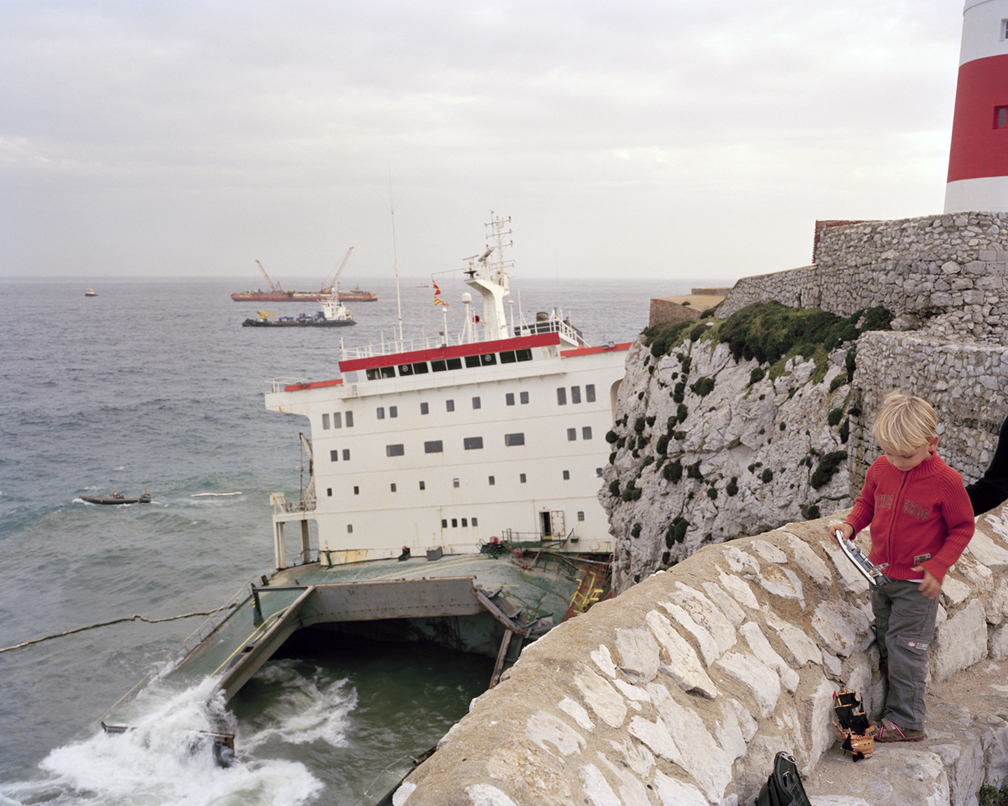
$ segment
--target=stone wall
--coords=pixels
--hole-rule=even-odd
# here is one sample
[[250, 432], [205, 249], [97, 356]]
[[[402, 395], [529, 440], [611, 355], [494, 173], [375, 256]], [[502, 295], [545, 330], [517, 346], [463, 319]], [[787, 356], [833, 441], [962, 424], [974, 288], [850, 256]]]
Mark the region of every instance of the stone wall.
[[759, 536], [704, 548], [669, 571], [656, 574], [619, 596], [556, 628], [527, 649], [499, 686], [474, 700], [469, 714], [444, 737], [437, 752], [408, 777], [394, 795], [394, 806], [541, 806], [655, 806], [751, 805], [779, 750], [794, 754], [814, 806], [975, 805], [979, 786], [1008, 779], [1008, 721], [1004, 699], [1008, 650], [1008, 525], [1000, 513], [981, 519], [978, 532], [942, 587], [937, 633], [931, 649], [931, 689], [976, 672], [970, 683], [942, 699], [929, 695], [928, 739], [916, 745], [877, 745], [873, 759], [853, 767], [834, 742], [830, 699], [841, 681], [862, 694], [869, 712], [877, 718], [885, 694], [872, 633], [868, 586], [825, 535], [826, 520], [789, 525]]
[[861, 416], [851, 417], [850, 481], [855, 490], [861, 486], [867, 468], [878, 455], [878, 448], [869, 429], [887, 391], [896, 389], [923, 397], [935, 407], [939, 417], [939, 455], [969, 481], [975, 480], [990, 463], [1001, 425], [1008, 413], [1008, 347], [958, 338], [951, 332], [935, 332], [933, 328], [927, 332], [874, 332], [863, 334], [857, 341], [857, 366], [852, 383], [858, 393]]
[[1008, 322], [1008, 213], [961, 213], [892, 221], [867, 222], [823, 229], [817, 248], [817, 263], [810, 267], [741, 279], [717, 311], [722, 318], [754, 302], [775, 300], [792, 307], [816, 307], [845, 316], [863, 308], [883, 305], [895, 313], [927, 314], [951, 312], [952, 322], [965, 331], [1003, 336]]

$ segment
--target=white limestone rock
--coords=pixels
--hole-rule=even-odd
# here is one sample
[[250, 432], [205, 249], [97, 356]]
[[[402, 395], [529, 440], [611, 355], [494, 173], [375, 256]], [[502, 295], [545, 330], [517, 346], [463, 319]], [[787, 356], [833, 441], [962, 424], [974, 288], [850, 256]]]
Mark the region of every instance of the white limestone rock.
[[746, 686], [750, 691], [764, 719], [769, 718], [773, 712], [781, 693], [781, 681], [777, 673], [765, 665], [752, 654], [728, 653], [717, 661], [717, 666], [729, 675]]
[[827, 587], [832, 580], [832, 574], [829, 567], [813, 550], [807, 543], [787, 530], [781, 530], [784, 535], [794, 563], [820, 587]]
[[703, 588], [711, 600], [717, 607], [730, 621], [736, 629], [746, 620], [746, 613], [727, 592], [723, 587], [712, 581], [706, 581]]
[[737, 576], [727, 574], [721, 570], [719, 577], [719, 581], [722, 587], [738, 602], [742, 605], [752, 610], [760, 610], [760, 605], [751, 588], [744, 580]]
[[954, 673], [970, 666], [986, 657], [988, 640], [984, 607], [979, 600], [975, 599], [961, 611], [936, 628], [932, 657], [936, 680], [944, 680]]
[[705, 627], [717, 643], [719, 653], [723, 653], [735, 645], [737, 639], [735, 627], [722, 611], [718, 608], [703, 594], [681, 582], [676, 582], [676, 589], [671, 595], [672, 601], [685, 609], [697, 623]]
[[613, 685], [591, 670], [586, 670], [575, 675], [574, 684], [590, 710], [594, 712], [602, 721], [614, 728], [621, 727], [626, 717], [627, 708], [623, 696], [615, 689]]
[[822, 601], [816, 607], [810, 623], [823, 645], [835, 655], [845, 657], [855, 650], [865, 648], [870, 641], [864, 640], [870, 636], [870, 622], [861, 610], [842, 601]]
[[661, 772], [656, 772], [654, 786], [662, 806], [710, 806], [707, 799], [697, 787], [691, 784], [669, 776]]
[[620, 667], [630, 678], [645, 682], [649, 682], [654, 679], [658, 671], [659, 661], [659, 647], [651, 633], [644, 627], [630, 629], [626, 628], [617, 629], [615, 635], [616, 650], [621, 660]]
[[686, 692], [697, 692], [708, 698], [712, 699], [717, 696], [717, 687], [706, 672], [693, 646], [676, 631], [669, 619], [656, 611], [650, 611], [645, 618], [646, 623], [661, 646], [664, 653], [664, 662], [660, 668], [667, 674]]
[[533, 713], [526, 724], [525, 735], [534, 743], [545, 750], [549, 750], [547, 743], [552, 744], [563, 756], [582, 751], [586, 746], [586, 740], [562, 720], [547, 712], [540, 710]]
[[795, 664], [800, 668], [811, 662], [818, 665], [822, 663], [822, 653], [818, 644], [794, 623], [785, 620], [769, 610], [765, 615], [765, 619], [767, 626], [776, 631], [787, 650], [792, 654]]
[[690, 614], [682, 607], [671, 602], [666, 602], [661, 605], [669, 612], [675, 622], [682, 626], [695, 640], [701, 657], [705, 665], [709, 667], [721, 654], [717, 643], [714, 638], [706, 628], [696, 622]]
[[758, 624], [752, 622], [748, 622], [741, 627], [739, 631], [745, 638], [750, 648], [759, 660], [779, 674], [781, 682], [788, 691], [792, 693], [796, 691], [799, 681], [799, 676], [781, 657], [771, 646]]

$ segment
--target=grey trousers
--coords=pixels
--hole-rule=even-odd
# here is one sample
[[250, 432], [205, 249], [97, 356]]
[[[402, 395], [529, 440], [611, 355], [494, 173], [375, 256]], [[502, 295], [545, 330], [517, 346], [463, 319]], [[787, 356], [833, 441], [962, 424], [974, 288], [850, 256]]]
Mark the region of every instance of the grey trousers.
[[901, 580], [893, 580], [872, 592], [871, 597], [882, 667], [888, 677], [888, 690], [886, 704], [889, 719], [903, 729], [923, 730], [926, 715], [925, 684], [928, 669], [929, 645], [934, 634], [939, 598], [929, 599], [918, 590], [918, 583]]

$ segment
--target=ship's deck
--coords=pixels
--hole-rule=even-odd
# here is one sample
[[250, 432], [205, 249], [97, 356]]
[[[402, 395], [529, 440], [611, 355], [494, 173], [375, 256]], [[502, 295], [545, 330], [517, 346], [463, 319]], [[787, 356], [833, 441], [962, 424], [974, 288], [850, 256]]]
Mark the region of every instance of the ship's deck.
[[[449, 617], [477, 616], [495, 630], [494, 643], [508, 633], [531, 639], [573, 614], [580, 612], [608, 593], [608, 566], [606, 562], [526, 548], [521, 554], [503, 548], [499, 556], [484, 554], [449, 555], [429, 560], [425, 557], [370, 561], [323, 568], [318, 562], [283, 569], [258, 586], [218, 624], [203, 631], [204, 639], [168, 670], [157, 675], [161, 684], [179, 690], [196, 685], [209, 676], [215, 679], [215, 691], [222, 691], [229, 700], [296, 630], [326, 622], [372, 622], [398, 619], [433, 620]], [[138, 716], [139, 703], [125, 698], [104, 716], [108, 725], [128, 724]]]

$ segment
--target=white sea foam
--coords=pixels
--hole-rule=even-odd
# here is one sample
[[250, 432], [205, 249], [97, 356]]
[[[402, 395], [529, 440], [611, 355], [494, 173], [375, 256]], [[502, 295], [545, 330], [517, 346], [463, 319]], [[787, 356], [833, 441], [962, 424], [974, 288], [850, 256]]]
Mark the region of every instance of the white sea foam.
[[211, 739], [205, 732], [234, 731], [234, 719], [219, 702], [205, 704], [213, 684], [212, 680], [176, 695], [150, 690], [137, 710], [144, 713], [122, 734], [98, 733], [87, 739], [52, 750], [40, 766], [47, 776], [40, 781], [3, 785], [3, 804], [36, 803], [42, 801], [59, 806], [83, 806], [97, 803], [106, 806], [139, 806], [175, 804], [179, 806], [259, 806], [299, 806], [313, 802], [325, 786], [301, 763], [285, 760], [254, 758], [249, 749], [236, 744], [237, 756], [231, 767], [221, 768], [214, 759]]
[[276, 685], [281, 691], [247, 733], [240, 727], [238, 741], [250, 752], [271, 739], [278, 738], [286, 743], [299, 745], [322, 740], [334, 747], [346, 746], [351, 715], [358, 702], [357, 692], [346, 679], [334, 679], [318, 667], [310, 678], [299, 672], [291, 661], [278, 661], [266, 665], [259, 674], [263, 682]]

